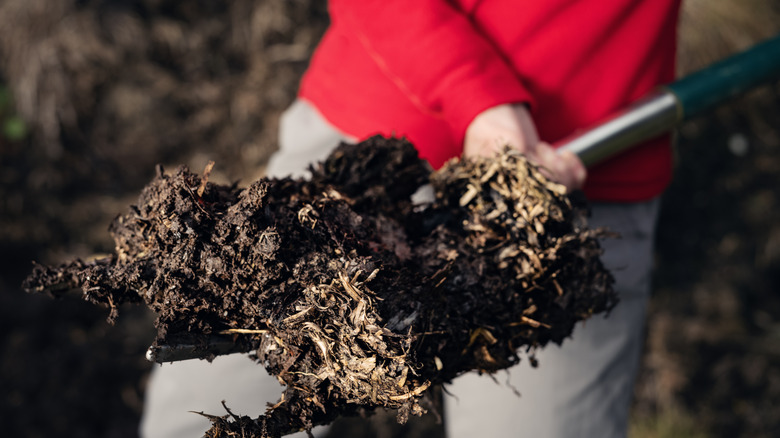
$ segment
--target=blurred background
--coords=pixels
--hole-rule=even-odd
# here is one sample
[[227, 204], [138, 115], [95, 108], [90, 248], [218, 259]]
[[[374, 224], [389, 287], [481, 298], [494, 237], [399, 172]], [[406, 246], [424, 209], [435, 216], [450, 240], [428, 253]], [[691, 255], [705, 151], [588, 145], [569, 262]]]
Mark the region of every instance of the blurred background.
[[[150, 0], [3, 0], [0, 4], [0, 416], [6, 437], [136, 437], [149, 364], [143, 354], [153, 338], [152, 315], [137, 307], [122, 308], [116, 326], [106, 324], [107, 310], [73, 299], [56, 300], [22, 293], [20, 283], [31, 270], [31, 260], [52, 264], [113, 250], [107, 230], [110, 221], [134, 202], [141, 188], [153, 177], [155, 163], [202, 169], [209, 160], [217, 161], [211, 181], [246, 185], [262, 175], [265, 162], [276, 147], [278, 114], [293, 100], [299, 79], [328, 19], [323, 0], [200, 1]], [[655, 287], [647, 331], [647, 341], [631, 422], [631, 437], [780, 437], [780, 83], [775, 82], [679, 127], [676, 178], [665, 196], [659, 226]], [[780, 3], [776, 0], [686, 0], [680, 25], [679, 74], [692, 72], [780, 32]], [[400, 433], [382, 421], [373, 421], [369, 434], [389, 437]]]

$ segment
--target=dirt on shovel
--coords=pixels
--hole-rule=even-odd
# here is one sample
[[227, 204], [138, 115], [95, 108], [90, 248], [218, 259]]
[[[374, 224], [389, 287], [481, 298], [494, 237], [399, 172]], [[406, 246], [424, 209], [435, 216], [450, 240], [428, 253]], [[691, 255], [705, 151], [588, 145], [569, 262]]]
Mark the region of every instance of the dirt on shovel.
[[[399, 423], [425, 411], [425, 397], [432, 387], [470, 371], [492, 372], [512, 366], [526, 356], [535, 365], [534, 351], [551, 342], [559, 344], [570, 335], [575, 323], [616, 305], [611, 277], [601, 264], [598, 239], [610, 234], [605, 230], [587, 228], [587, 207], [581, 197], [548, 180], [519, 153], [508, 150], [500, 157], [452, 161], [433, 173], [408, 142], [400, 139], [375, 137], [356, 145], [343, 144], [323, 162], [312, 167], [310, 179], [260, 179], [246, 188], [209, 183], [210, 167], [199, 175], [183, 167], [170, 174], [158, 167], [157, 177], [143, 190], [137, 202], [109, 227], [117, 248], [112, 256], [92, 262], [77, 261], [58, 267], [37, 266], [23, 286], [29, 291], [61, 295], [63, 290], [81, 289], [84, 299], [110, 307], [110, 320], [116, 319], [121, 303], [143, 303], [156, 313], [157, 344], [206, 343], [211, 335], [229, 336], [287, 386], [278, 403], [256, 418], [234, 415], [208, 415], [214, 425], [205, 436], [274, 437], [328, 423], [341, 415], [367, 414], [378, 408], [397, 408]], [[424, 184], [432, 185], [436, 199], [416, 206], [410, 198]]]

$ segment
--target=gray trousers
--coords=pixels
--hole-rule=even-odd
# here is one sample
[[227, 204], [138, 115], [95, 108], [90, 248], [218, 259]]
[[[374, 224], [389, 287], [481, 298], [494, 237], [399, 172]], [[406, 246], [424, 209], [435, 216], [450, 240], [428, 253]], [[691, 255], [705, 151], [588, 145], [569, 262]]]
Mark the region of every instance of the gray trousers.
[[[605, 250], [602, 260], [614, 275], [621, 302], [608, 318], [598, 315], [577, 326], [571, 339], [566, 340], [561, 347], [549, 346], [538, 353], [539, 367], [534, 369], [525, 361], [506, 372], [491, 377], [468, 374], [458, 378], [445, 388], [451, 396], [445, 396], [445, 417], [447, 433], [450, 438], [530, 436], [541, 438], [570, 437], [606, 438], [626, 436], [628, 412], [643, 339], [642, 335], [650, 284], [655, 223], [659, 202], [654, 201], [626, 204], [597, 203], [593, 205], [592, 226], [605, 226], [621, 234], [621, 238], [602, 241]], [[208, 420], [189, 411], [223, 414], [222, 399], [235, 414], [255, 416], [263, 412], [267, 404], [278, 401], [282, 388], [265, 370], [242, 355], [220, 356], [211, 363], [196, 360], [167, 364], [155, 368], [148, 385], [140, 436], [147, 438], [179, 438], [201, 436], [209, 426]], [[352, 140], [332, 127], [309, 103], [298, 100], [283, 115], [280, 126], [280, 150], [270, 159], [267, 174], [272, 176], [303, 175], [308, 164], [325, 158], [340, 140]], [[325, 428], [315, 428], [315, 435], [322, 435]]]

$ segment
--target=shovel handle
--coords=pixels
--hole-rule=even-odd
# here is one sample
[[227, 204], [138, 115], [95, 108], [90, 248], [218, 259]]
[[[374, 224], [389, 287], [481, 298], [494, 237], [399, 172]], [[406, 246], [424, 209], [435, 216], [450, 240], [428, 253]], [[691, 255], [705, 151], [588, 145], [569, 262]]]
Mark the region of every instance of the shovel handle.
[[611, 116], [587, 130], [579, 132], [556, 143], [561, 150], [569, 150], [577, 154], [586, 166], [590, 167], [633, 146], [669, 131], [682, 121], [706, 111], [720, 103], [760, 85], [777, 79], [780, 75], [780, 34], [743, 52], [732, 56], [713, 65], [660, 88], [621, 111]]

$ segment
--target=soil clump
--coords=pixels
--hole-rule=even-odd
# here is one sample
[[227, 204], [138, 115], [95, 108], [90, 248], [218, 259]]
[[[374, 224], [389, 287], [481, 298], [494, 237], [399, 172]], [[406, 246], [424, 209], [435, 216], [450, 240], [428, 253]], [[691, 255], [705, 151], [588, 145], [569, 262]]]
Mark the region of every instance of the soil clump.
[[[92, 262], [77, 261], [55, 268], [38, 265], [25, 283], [25, 290], [56, 294], [79, 287], [87, 300], [109, 306], [112, 321], [123, 302], [142, 302], [156, 313], [157, 344], [206, 343], [211, 335], [231, 336], [287, 386], [279, 402], [257, 419], [231, 414], [224, 417], [209, 415], [214, 425], [206, 436], [279, 436], [333, 421], [338, 415], [370, 412], [377, 407], [398, 409], [398, 421], [424, 412], [423, 398], [430, 387], [469, 371], [493, 372], [516, 364], [525, 353], [534, 364], [533, 350], [568, 338], [575, 323], [616, 305], [611, 277], [601, 264], [598, 240], [609, 232], [588, 229], [586, 203], [548, 180], [518, 153], [508, 150], [498, 158], [452, 161], [434, 173], [418, 156], [412, 145], [404, 140], [375, 137], [356, 145], [342, 144], [327, 160], [311, 168], [311, 179], [260, 179], [246, 188], [209, 183], [210, 165], [202, 175], [181, 167], [170, 175], [161, 168], [128, 213], [117, 217], [109, 228], [117, 248], [112, 256]], [[427, 183], [435, 193], [433, 201], [415, 205], [411, 196]]]

